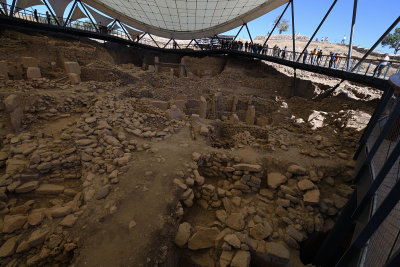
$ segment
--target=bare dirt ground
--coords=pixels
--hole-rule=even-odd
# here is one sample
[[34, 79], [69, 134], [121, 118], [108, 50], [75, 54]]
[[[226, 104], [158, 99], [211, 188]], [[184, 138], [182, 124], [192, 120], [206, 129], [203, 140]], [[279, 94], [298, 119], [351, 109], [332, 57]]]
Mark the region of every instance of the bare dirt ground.
[[[331, 78], [300, 72], [299, 88], [300, 96], [292, 97], [293, 87], [290, 70], [268, 63], [238, 58], [185, 58], [185, 75], [179, 78], [177, 66], [172, 77], [169, 67], [163, 67], [156, 73], [141, 67], [134, 49], [118, 53], [105, 45], [75, 40], [5, 31], [0, 38], [0, 58], [8, 67], [8, 79], [0, 80], [0, 196], [0, 266], [273, 266], [304, 266], [300, 259], [300, 245], [312, 234], [329, 232], [352, 191], [352, 157], [362, 130], [368, 121], [382, 92], [347, 82], [337, 94], [321, 99], [316, 98], [335, 83]], [[78, 62], [81, 68], [82, 83], [72, 84], [65, 77], [64, 65], [66, 61]], [[22, 57], [33, 56], [44, 78], [27, 79]]]

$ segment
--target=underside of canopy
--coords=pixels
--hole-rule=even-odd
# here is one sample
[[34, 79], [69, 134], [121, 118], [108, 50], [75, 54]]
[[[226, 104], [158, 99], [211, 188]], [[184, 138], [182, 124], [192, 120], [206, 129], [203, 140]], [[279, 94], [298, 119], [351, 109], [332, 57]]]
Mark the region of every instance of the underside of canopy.
[[145, 0], [132, 0], [128, 1], [124, 0], [81, 0], [101, 12], [126, 24], [137, 29], [162, 37], [180, 39], [192, 39], [215, 35], [232, 29], [239, 26], [267, 13], [272, 10], [288, 2], [290, 0]]

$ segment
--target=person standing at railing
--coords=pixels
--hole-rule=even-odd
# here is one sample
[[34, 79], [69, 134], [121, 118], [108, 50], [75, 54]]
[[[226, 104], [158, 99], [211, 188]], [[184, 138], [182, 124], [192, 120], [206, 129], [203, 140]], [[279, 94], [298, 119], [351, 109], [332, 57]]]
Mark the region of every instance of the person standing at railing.
[[373, 75], [374, 78], [376, 74], [378, 71], [377, 77], [379, 77], [380, 76], [382, 71], [387, 65], [390, 59], [388, 54], [386, 52], [383, 57], [377, 60], [379, 60], [380, 61], [376, 68], [375, 69]]
[[317, 53], [317, 65], [319, 66], [321, 64], [322, 58], [322, 50], [318, 50], [320, 51]]
[[311, 64], [314, 65], [315, 58], [316, 58], [317, 51], [315, 48], [311, 53]]
[[50, 15], [48, 11], [46, 11], [46, 16], [48, 24], [51, 24], [51, 19]]
[[37, 22], [39, 22], [37, 10], [36, 8], [34, 11], [34, 17]]
[[331, 68], [335, 59], [336, 56], [335, 53], [334, 54], [331, 50], [330, 55], [329, 68]]
[[325, 40], [325, 42], [328, 42], [328, 37], [326, 37]]
[[334, 68], [338, 68], [337, 67], [340, 57], [339, 55], [341, 55], [337, 53], [335, 56], [334, 64]]
[[308, 54], [308, 50], [306, 50], [303, 56], [303, 64], [306, 64]]
[[285, 59], [286, 54], [287, 50], [287, 46], [285, 46], [282, 52], [282, 59]]
[[345, 34], [342, 39], [341, 44], [345, 44], [346, 36]]

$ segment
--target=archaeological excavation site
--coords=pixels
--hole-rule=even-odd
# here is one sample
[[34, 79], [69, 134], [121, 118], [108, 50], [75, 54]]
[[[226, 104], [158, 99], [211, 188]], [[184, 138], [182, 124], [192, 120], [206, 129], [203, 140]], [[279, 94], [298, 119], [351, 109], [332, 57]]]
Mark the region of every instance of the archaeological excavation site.
[[[322, 66], [324, 57], [318, 65], [276, 56], [260, 51], [231, 50], [223, 47], [195, 47], [177, 48], [181, 43], [173, 41], [155, 46], [98, 33], [84, 36], [86, 30], [68, 29], [47, 22], [29, 21], [25, 18], [0, 15], [0, 266], [56, 266], [213, 267], [396, 266], [400, 217], [398, 178], [399, 166], [400, 105], [395, 98], [400, 90], [399, 62], [394, 61], [375, 77], [374, 68], [362, 63], [363, 49], [355, 49], [357, 72], [346, 71], [344, 64], [334, 68]], [[273, 36], [271, 43], [291, 45], [290, 35]], [[300, 37], [295, 40], [304, 47], [311, 38]], [[348, 49], [346, 45], [332, 44], [335, 49]], [[44, 24], [34, 31], [35, 24]]]

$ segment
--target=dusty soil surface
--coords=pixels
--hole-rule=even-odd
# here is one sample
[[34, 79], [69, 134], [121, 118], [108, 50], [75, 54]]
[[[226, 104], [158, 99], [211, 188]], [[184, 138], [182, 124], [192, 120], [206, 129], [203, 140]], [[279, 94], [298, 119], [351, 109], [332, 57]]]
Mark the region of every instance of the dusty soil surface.
[[[301, 72], [299, 82], [300, 96], [293, 97], [293, 84], [289, 69], [259, 61], [236, 58], [185, 58], [185, 73], [164, 67], [158, 72], [140, 61], [141, 57], [136, 50], [115, 50], [97, 42], [25, 34], [6, 30], [0, 39], [0, 61], [8, 67], [7, 78], [0, 80], [0, 266], [241, 266], [303, 266], [300, 257], [300, 245], [313, 233], [328, 233], [353, 190], [353, 163], [351, 159], [362, 131], [368, 121], [381, 94], [375, 89], [347, 83], [338, 92], [326, 98], [318, 98], [335, 83], [327, 77]], [[64, 62], [79, 62], [81, 83], [72, 84], [65, 72]], [[43, 78], [27, 79], [27, 67], [23, 62], [40, 68]], [[164, 64], [169, 59], [158, 54]]]

